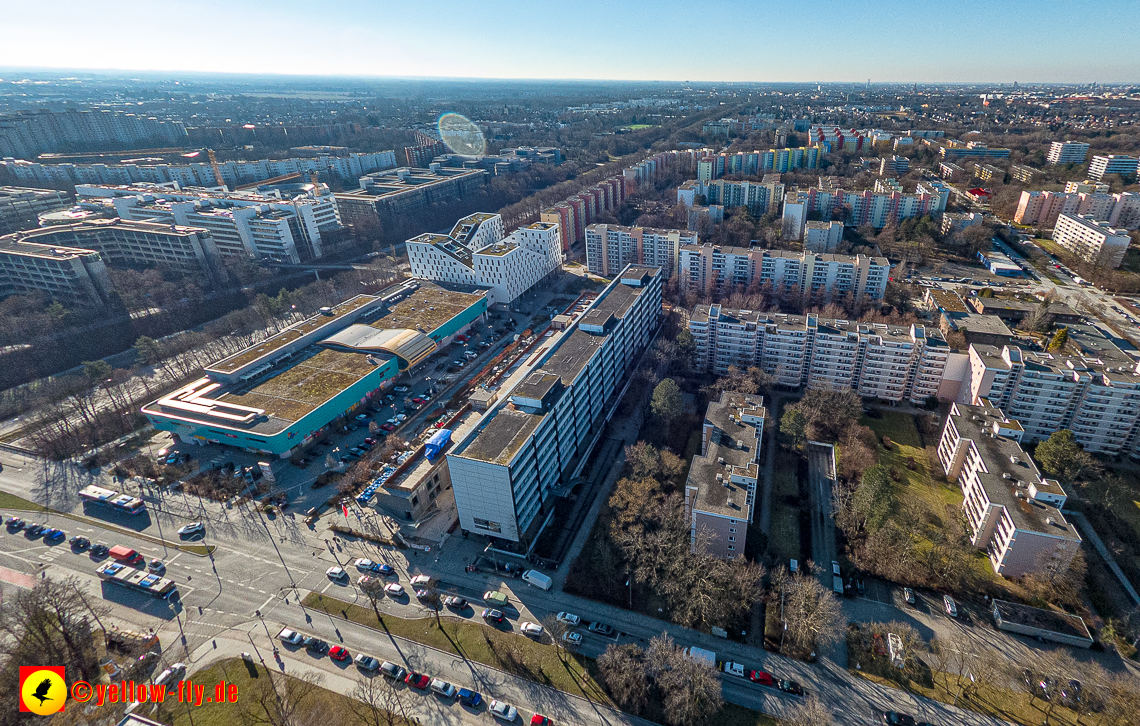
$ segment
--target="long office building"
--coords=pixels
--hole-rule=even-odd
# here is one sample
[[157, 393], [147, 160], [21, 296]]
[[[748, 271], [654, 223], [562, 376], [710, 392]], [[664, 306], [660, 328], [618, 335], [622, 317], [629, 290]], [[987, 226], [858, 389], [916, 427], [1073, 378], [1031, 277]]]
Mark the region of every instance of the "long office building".
[[359, 189], [335, 195], [341, 218], [345, 224], [372, 221], [386, 222], [436, 203], [465, 199], [480, 190], [489, 183], [490, 176], [481, 169], [452, 169], [433, 163], [427, 170], [404, 167], [368, 174], [359, 178]]
[[0, 237], [0, 297], [41, 292], [60, 302], [88, 306], [100, 306], [109, 302], [112, 291], [105, 264], [97, 250], [20, 241], [13, 235]]
[[412, 277], [430, 280], [487, 287], [491, 305], [508, 305], [560, 267], [563, 260], [563, 251], [558, 224], [547, 222], [537, 222], [523, 226], [504, 237], [501, 216], [496, 214], [477, 213], [459, 220], [448, 235], [426, 233], [405, 241]]
[[1021, 194], [1013, 220], [1016, 224], [1053, 227], [1061, 214], [1084, 215], [1093, 220], [1107, 222], [1112, 228], [1135, 229], [1140, 227], [1140, 192], [1122, 192], [1110, 194], [1105, 186], [1100, 184], [1069, 182], [1065, 192], [1037, 191], [1024, 190]]
[[462, 531], [515, 542], [531, 540], [551, 512], [555, 496], [585, 468], [586, 456], [603, 433], [606, 423], [623, 394], [637, 360], [655, 336], [661, 320], [663, 275], [659, 269], [632, 265], [614, 279], [574, 322], [537, 353], [538, 360], [529, 366], [469, 435], [455, 443], [447, 458]]
[[[216, 187], [217, 181], [213, 166], [199, 154], [200, 161], [182, 164], [153, 163], [83, 164], [66, 163], [50, 164], [7, 158], [0, 161], [0, 165], [21, 182], [49, 185], [62, 183], [106, 185], [125, 185], [139, 183], [167, 184], [175, 182], [184, 187]], [[342, 179], [355, 179], [372, 172], [394, 167], [396, 163], [393, 150], [371, 153], [334, 154], [280, 159], [218, 161], [218, 170], [225, 184], [231, 188], [289, 175], [331, 174]]]
[[587, 226], [586, 233], [587, 266], [590, 272], [603, 277], [610, 277], [625, 269], [630, 264], [661, 267], [667, 279], [672, 277], [677, 267], [680, 247], [697, 243], [697, 233], [684, 230], [673, 230], [600, 224]]
[[65, 209], [71, 205], [70, 196], [62, 191], [6, 186], [0, 186], [0, 235], [8, 234], [17, 230], [33, 228], [39, 225], [39, 215]]
[[954, 403], [947, 418], [937, 451], [940, 462], [948, 478], [957, 482], [964, 496], [963, 509], [969, 527], [971, 544], [987, 553], [995, 573], [1010, 578], [1038, 572], [1064, 573], [1079, 548], [1081, 539], [1061, 511], [1068, 497], [1057, 481], [1043, 478], [1031, 458], [1021, 447], [1023, 432], [1019, 421], [1006, 418], [1001, 411], [986, 405], [974, 406]]
[[1089, 163], [1088, 174], [1089, 178], [1099, 180], [1110, 174], [1114, 174], [1129, 178], [1133, 178], [1137, 176], [1140, 159], [1126, 155], [1095, 155]]
[[797, 239], [801, 237], [808, 212], [819, 212], [825, 221], [836, 220], [849, 227], [868, 225], [878, 229], [911, 217], [940, 214], [945, 210], [950, 194], [950, 188], [936, 180], [919, 183], [914, 193], [903, 192], [897, 185], [879, 184], [875, 190], [847, 191], [822, 178], [820, 185], [806, 189], [790, 190], [785, 197], [784, 206], [785, 234], [794, 234]]
[[841, 297], [883, 299], [891, 265], [886, 258], [787, 251], [706, 244], [682, 245], [679, 255], [678, 275], [681, 288], [707, 294], [724, 294], [736, 289], [766, 292], [782, 299], [802, 301], [837, 300]]
[[1068, 141], [1064, 142], [1059, 141], [1055, 141], [1051, 143], [1046, 159], [1048, 163], [1053, 164], [1083, 163], [1086, 160], [1090, 147], [1089, 143]]
[[[93, 251], [99, 253], [104, 263], [166, 268], [194, 276], [207, 288], [228, 280], [228, 275], [211, 233], [208, 229], [142, 221], [133, 221], [111, 218], [56, 225], [11, 234], [0, 238], [4, 245], [0, 254], [19, 254], [15, 252], [30, 245], [38, 247], [79, 248], [81, 252]], [[30, 281], [24, 284], [29, 287], [35, 286]]]
[[285, 458], [327, 431], [331, 423], [344, 420], [372, 401], [406, 371], [425, 362], [473, 324], [486, 319], [487, 303], [485, 291], [411, 281], [386, 289], [376, 296], [360, 295], [329, 308], [249, 348], [205, 368], [204, 376], [142, 407], [142, 412], [156, 429], [172, 432], [184, 443], [200, 445], [215, 443]]
[[250, 191], [224, 192], [201, 188], [181, 188], [177, 185], [136, 184], [132, 185], [77, 185], [76, 190], [80, 199], [107, 199], [122, 220], [152, 221], [204, 228], [211, 231], [220, 255], [229, 258], [253, 258], [292, 263], [322, 258], [327, 238], [342, 231], [336, 200], [325, 185], [293, 184], [265, 187]]
[[1118, 349], [1097, 332], [1080, 325], [1070, 325], [1070, 342], [1082, 348], [1080, 355], [1065, 355], [1026, 351], [1016, 346], [970, 345], [969, 350], [969, 383], [963, 386], [958, 401], [979, 406], [986, 400], [1022, 425], [1027, 443], [1041, 442], [1058, 430], [1069, 429], [1085, 449], [1094, 453], [1127, 454], [1140, 460], [1140, 364]]
[[762, 396], [728, 391], [723, 391], [718, 401], [709, 402], [702, 426], [701, 450], [693, 459], [685, 483], [685, 511], [690, 530], [690, 548], [695, 550], [700, 532], [706, 537], [705, 551], [723, 559], [744, 555], [749, 524], [753, 521], [760, 462], [760, 453], [766, 414]]
[[1098, 266], [1117, 268], [1122, 264], [1124, 256], [1131, 242], [1131, 238], [1125, 229], [1112, 228], [1108, 222], [1098, 221], [1094, 217], [1085, 215], [1061, 214], [1054, 228], [1052, 237], [1055, 242], [1079, 257]]
[[39, 110], [17, 112], [0, 116], [0, 157], [14, 157], [33, 158], [41, 153], [77, 150], [134, 147], [141, 143], [162, 146], [184, 144], [188, 137], [183, 121], [150, 117], [110, 110], [87, 110], [69, 109], [61, 111]]
[[863, 397], [923, 403], [930, 397], [939, 397], [950, 350], [939, 331], [919, 325], [903, 326], [854, 322], [799, 315], [728, 309], [718, 305], [697, 305], [690, 316], [688, 327], [696, 342], [697, 369], [720, 375], [726, 374], [729, 365], [740, 368], [757, 367], [773, 375], [779, 385], [837, 390], [853, 390]]

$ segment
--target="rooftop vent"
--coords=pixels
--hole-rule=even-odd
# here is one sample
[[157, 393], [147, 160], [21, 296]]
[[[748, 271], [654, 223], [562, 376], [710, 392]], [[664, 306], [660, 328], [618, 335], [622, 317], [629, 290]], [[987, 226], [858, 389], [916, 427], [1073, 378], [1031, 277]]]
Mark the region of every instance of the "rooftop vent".
[[723, 465], [725, 464], [725, 459], [722, 457], [718, 457], [718, 464]]
[[1052, 517], [1047, 517], [1045, 522], [1049, 525], [1054, 525], [1056, 520]]
[[1016, 464], [1020, 464], [1021, 462], [1020, 458], [1019, 457], [1015, 455], [1011, 455], [1010, 458], [1011, 463]]
[[1008, 473], [1002, 473], [1002, 478], [1006, 480], [1011, 480], [1012, 476]]

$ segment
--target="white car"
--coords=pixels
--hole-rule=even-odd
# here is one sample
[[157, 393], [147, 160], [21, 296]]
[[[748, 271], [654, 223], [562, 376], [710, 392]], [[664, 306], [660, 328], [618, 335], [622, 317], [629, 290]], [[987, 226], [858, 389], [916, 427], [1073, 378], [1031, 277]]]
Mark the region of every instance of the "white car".
[[371, 560], [363, 558], [359, 558], [355, 560], [354, 565], [357, 569], [363, 572], [371, 571], [374, 563]]
[[578, 626], [581, 622], [581, 618], [577, 615], [566, 612], [559, 612], [556, 616], [556, 621], [572, 626]]
[[298, 645], [303, 642], [304, 638], [299, 632], [286, 628], [281, 631], [278, 635], [278, 639], [285, 643], [292, 645]]
[[583, 638], [582, 634], [576, 631], [569, 631], [563, 634], [562, 639], [565, 644], [570, 647], [578, 647], [582, 642]]
[[517, 720], [518, 713], [516, 708], [504, 702], [496, 700], [492, 700], [489, 706], [489, 710], [492, 716], [497, 719], [505, 722], [512, 723]]
[[528, 621], [524, 621], [520, 626], [520, 631], [525, 635], [537, 638], [540, 638], [543, 634], [543, 628], [541, 625]]
[[402, 414], [397, 414], [395, 418], [397, 422], [401, 422], [401, 423], [407, 419], [406, 415], [401, 413]]
[[203, 523], [199, 522], [194, 522], [187, 524], [177, 530], [177, 534], [181, 536], [190, 536], [205, 532], [205, 527]]
[[384, 587], [384, 592], [391, 597], [395, 598], [404, 596], [405, 592], [403, 586], [398, 583], [390, 583]]
[[402, 393], [408, 392], [409, 388], [405, 385], [398, 385], [393, 389], [395, 392]]
[[332, 580], [341, 580], [347, 577], [346, 571], [341, 566], [334, 566], [327, 569], [326, 572], [327, 577]]
[[430, 689], [437, 694], [447, 698], [452, 698], [456, 695], [456, 690], [455, 686], [439, 678], [433, 678], [430, 683]]

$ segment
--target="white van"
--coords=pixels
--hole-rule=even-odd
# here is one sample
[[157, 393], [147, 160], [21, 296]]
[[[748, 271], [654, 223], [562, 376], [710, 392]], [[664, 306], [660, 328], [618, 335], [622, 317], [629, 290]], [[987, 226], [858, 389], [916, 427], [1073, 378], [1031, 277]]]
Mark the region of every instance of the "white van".
[[530, 584], [545, 590], [549, 590], [552, 586], [552, 582], [551, 578], [535, 570], [527, 570], [522, 575], [522, 579]]
[[411, 579], [410, 583], [414, 589], [427, 588], [433, 587], [435, 583], [435, 579], [428, 575], [422, 574], [416, 576]]

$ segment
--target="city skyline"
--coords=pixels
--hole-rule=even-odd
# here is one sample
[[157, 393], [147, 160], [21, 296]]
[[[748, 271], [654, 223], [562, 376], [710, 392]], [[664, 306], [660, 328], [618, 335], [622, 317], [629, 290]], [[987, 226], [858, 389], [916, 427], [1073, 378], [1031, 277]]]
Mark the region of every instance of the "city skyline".
[[[1067, 5], [1016, 0], [999, 6], [967, 0], [948, 18], [933, 3], [838, 4], [819, 0], [802, 3], [793, 23], [817, 24], [818, 32], [775, 33], [773, 3], [743, 3], [717, 14], [673, 0], [649, 8], [643, 1], [614, 5], [593, 1], [552, 8], [505, 0], [496, 0], [477, 18], [464, 20], [470, 9], [452, 0], [437, 2], [429, 24], [418, 7], [368, 6], [353, 2], [331, 3], [314, 16], [312, 6], [291, 0], [279, 3], [251, 2], [236, 7], [213, 0], [193, 5], [176, 2], [146, 14], [118, 0], [96, 6], [63, 0], [53, 14], [51, 32], [44, 33], [42, 12], [29, 5], [6, 10], [7, 40], [0, 52], [0, 68], [143, 71], [394, 78], [604, 80], [725, 82], [917, 82], [1125, 83], [1140, 78], [1140, 59], [1114, 49], [1127, 46], [1127, 29], [1140, 21], [1140, 5], [1114, 0], [1098, 5], [1104, 14], [1073, 15]], [[1018, 33], [986, 48], [962, 45], [971, 32], [988, 28], [1018, 28]], [[646, 45], [633, 39], [669, 38], [680, 31], [693, 39], [693, 53], [677, 54], [673, 43]], [[172, 52], [172, 34], [187, 27], [194, 52]], [[722, 36], [730, 24], [738, 34], [711, 49], [695, 39]], [[1074, 37], [1099, 37], [1096, 45], [1071, 43]], [[427, 34], [411, 34], [426, 24]]]

